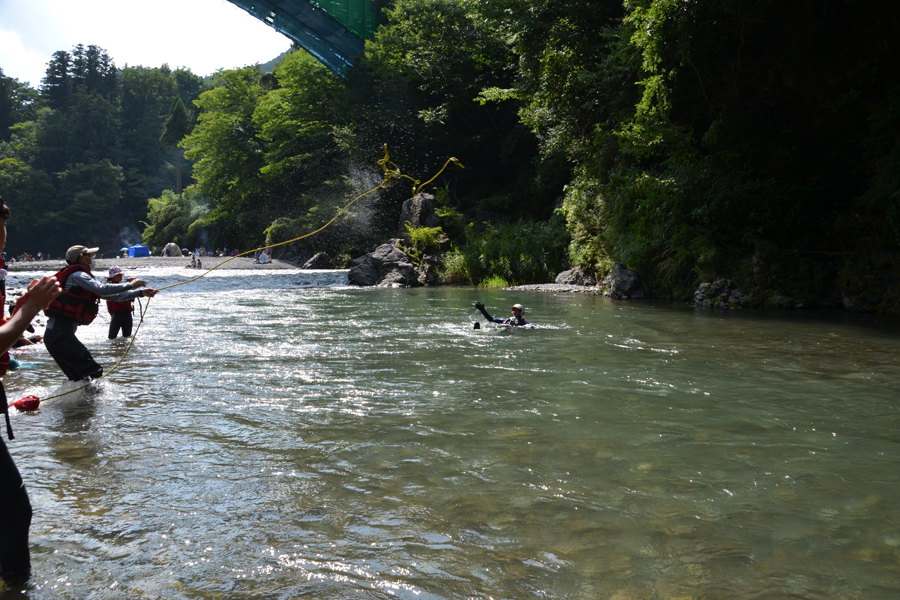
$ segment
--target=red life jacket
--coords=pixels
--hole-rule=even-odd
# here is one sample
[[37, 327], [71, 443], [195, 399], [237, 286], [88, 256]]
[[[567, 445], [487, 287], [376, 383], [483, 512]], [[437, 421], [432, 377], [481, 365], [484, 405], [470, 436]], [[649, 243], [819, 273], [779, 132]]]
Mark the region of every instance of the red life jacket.
[[106, 302], [108, 310], [111, 315], [116, 313], [123, 312], [133, 312], [133, 305], [132, 301], [119, 302], [107, 300]]
[[71, 274], [77, 271], [83, 271], [90, 274], [90, 270], [79, 264], [74, 264], [64, 269], [55, 275], [64, 292], [58, 295], [44, 311], [46, 316], [77, 323], [79, 325], [89, 325], [98, 314], [100, 296], [78, 286], [73, 286], [71, 290], [64, 289], [66, 280]]

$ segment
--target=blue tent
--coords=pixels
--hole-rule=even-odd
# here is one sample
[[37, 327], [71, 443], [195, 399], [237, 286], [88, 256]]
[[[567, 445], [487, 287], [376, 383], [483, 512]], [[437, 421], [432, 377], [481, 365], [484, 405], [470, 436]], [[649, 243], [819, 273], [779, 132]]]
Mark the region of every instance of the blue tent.
[[148, 247], [143, 245], [137, 244], [128, 249], [129, 257], [150, 257], [150, 252]]

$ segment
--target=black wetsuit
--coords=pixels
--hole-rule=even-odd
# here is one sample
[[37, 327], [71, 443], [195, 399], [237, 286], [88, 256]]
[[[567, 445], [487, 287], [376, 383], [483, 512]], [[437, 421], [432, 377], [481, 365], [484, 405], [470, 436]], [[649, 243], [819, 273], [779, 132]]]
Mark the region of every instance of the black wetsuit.
[[[0, 577], [9, 585], [17, 586], [25, 583], [30, 578], [31, 570], [28, 537], [32, 516], [32, 510], [22, 478], [4, 442], [0, 436]], [[6, 394], [0, 382], [0, 400], [8, 411]], [[7, 428], [9, 439], [13, 438], [7, 415]]]
[[530, 325], [523, 317], [512, 317], [505, 319], [494, 318], [482, 307], [478, 307], [478, 309], [486, 319], [490, 322], [507, 325], [517, 326]]

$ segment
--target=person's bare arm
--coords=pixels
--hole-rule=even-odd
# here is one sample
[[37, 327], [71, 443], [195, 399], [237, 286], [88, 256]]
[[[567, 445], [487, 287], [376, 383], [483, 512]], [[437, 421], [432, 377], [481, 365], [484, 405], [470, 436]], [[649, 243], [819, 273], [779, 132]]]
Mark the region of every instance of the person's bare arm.
[[18, 311], [12, 316], [8, 322], [0, 326], [0, 352], [5, 352], [19, 339], [33, 318], [61, 293], [61, 289], [55, 277], [44, 277], [33, 280], [26, 293], [26, 301], [21, 304]]

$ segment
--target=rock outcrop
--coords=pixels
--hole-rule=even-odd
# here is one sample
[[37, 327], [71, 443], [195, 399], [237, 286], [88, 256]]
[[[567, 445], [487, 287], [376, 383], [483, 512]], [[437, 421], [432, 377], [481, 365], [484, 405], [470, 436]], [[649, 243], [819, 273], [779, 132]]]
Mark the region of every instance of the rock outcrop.
[[584, 272], [581, 267], [576, 267], [561, 273], [555, 278], [555, 283], [560, 285], [579, 286], [596, 286], [598, 283], [594, 277], [585, 273]]
[[440, 223], [440, 217], [436, 212], [437, 206], [433, 195], [425, 193], [420, 193], [415, 196], [405, 201], [402, 206], [399, 226], [398, 235], [405, 235], [407, 223], [413, 228], [424, 227], [437, 227]]
[[417, 278], [420, 285], [427, 286], [436, 286], [443, 285], [444, 281], [440, 275], [440, 268], [442, 264], [441, 256], [425, 255], [422, 260], [422, 265], [416, 268]]
[[611, 274], [604, 279], [603, 283], [609, 290], [606, 295], [614, 299], [622, 300], [627, 299], [647, 299], [650, 295], [641, 281], [637, 273], [629, 269], [623, 264], [619, 262], [614, 262]]
[[408, 287], [421, 285], [416, 270], [409, 257], [395, 245], [394, 240], [390, 243], [382, 244], [373, 252], [357, 258], [352, 261], [348, 278], [350, 285], [386, 287]]
[[731, 279], [719, 278], [713, 282], [701, 283], [694, 292], [694, 305], [703, 308], [749, 308], [753, 306], [753, 302], [751, 296], [742, 292]]
[[301, 268], [310, 270], [321, 269], [333, 269], [334, 267], [333, 263], [329, 256], [325, 253], [320, 252], [316, 254], [304, 263]]

